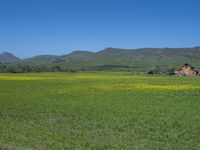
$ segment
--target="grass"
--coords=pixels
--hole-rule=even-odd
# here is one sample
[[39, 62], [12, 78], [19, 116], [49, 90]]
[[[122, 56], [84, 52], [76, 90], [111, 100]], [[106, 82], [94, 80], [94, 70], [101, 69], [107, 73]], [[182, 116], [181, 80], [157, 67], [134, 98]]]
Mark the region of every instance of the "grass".
[[21, 150], [26, 149], [56, 149], [60, 150], [65, 149], [84, 149], [101, 150], [112, 149], [116, 150], [139, 149], [200, 149], [200, 78], [196, 77], [170, 77], [135, 75], [131, 73], [103, 72], [90, 72], [86, 73], [53, 73], [31, 74], [0, 74], [0, 149], [17, 149]]

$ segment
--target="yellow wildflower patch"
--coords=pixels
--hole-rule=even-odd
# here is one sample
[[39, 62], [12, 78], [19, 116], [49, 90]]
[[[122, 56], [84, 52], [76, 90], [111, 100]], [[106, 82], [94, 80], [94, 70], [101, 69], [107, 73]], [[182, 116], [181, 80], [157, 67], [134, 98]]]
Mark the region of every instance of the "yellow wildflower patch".
[[200, 89], [200, 86], [194, 85], [158, 85], [148, 84], [139, 83], [135, 84], [113, 84], [115, 85], [111, 84], [100, 84], [95, 86], [94, 88], [99, 89], [97, 90], [108, 91], [118, 91], [122, 90], [120, 91], [131, 90], [187, 90]]
[[36, 76], [0, 76], [0, 80], [5, 80], [18, 81], [22, 80], [22, 81], [37, 80], [41, 80], [52, 79], [54, 78], [49, 78], [48, 76], [48, 78]]

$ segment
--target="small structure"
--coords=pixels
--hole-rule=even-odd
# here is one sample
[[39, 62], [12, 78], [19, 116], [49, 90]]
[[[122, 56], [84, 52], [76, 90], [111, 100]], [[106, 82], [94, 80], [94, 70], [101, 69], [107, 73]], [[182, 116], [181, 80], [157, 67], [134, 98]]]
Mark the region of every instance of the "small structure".
[[193, 66], [189, 64], [185, 63], [187, 64], [185, 64], [179, 69], [175, 72], [177, 74], [175, 75], [182, 76], [197, 76], [199, 73], [199, 71], [195, 70]]

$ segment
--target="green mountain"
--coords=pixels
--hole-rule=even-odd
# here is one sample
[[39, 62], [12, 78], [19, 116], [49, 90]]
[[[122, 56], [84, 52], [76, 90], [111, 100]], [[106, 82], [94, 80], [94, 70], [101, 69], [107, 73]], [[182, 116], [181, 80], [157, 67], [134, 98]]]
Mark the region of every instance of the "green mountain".
[[20, 61], [21, 60], [12, 54], [7, 52], [4, 52], [0, 54], [0, 63], [4, 64], [7, 63], [15, 63]]
[[20, 61], [21, 64], [36, 65], [59, 65], [59, 66], [71, 69], [82, 69], [80, 68], [89, 69], [93, 68], [98, 69], [110, 69], [123, 68], [132, 70], [150, 70], [155, 67], [168, 68], [176, 68], [185, 63], [193, 64], [196, 68], [200, 68], [200, 47], [195, 47], [191, 48], [152, 48], [130, 49], [108, 48], [98, 52], [82, 51], [75, 51], [69, 54], [60, 56], [49, 55], [45, 55], [37, 56], [31, 58], [25, 59]]
[[51, 55], [38, 55], [40, 56], [35, 56], [31, 58], [27, 58], [22, 60], [21, 63], [26, 64], [43, 65], [41, 64], [50, 64], [54, 61], [59, 58], [59, 56]]

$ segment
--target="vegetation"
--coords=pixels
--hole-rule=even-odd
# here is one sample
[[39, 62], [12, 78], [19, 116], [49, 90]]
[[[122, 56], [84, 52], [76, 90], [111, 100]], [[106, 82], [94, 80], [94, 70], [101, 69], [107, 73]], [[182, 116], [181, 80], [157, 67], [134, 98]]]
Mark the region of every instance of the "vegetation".
[[47, 67], [52, 66], [59, 66], [62, 68], [73, 69], [92, 68], [101, 69], [106, 66], [120, 66], [117, 68], [125, 70], [129, 66], [130, 70], [147, 72], [149, 71], [153, 71], [152, 68], [154, 69], [155, 66], [159, 66], [163, 70], [167, 70], [173, 68], [177, 68], [186, 63], [193, 64], [198, 70], [200, 67], [200, 61], [199, 63], [200, 55], [200, 47], [195, 47], [193, 48], [153, 48], [133, 49], [129, 49], [107, 48], [103, 50], [98, 52], [80, 51], [75, 51], [69, 54], [61, 56], [50, 55], [46, 55], [36, 56], [31, 58], [20, 60], [9, 53], [0, 54], [0, 62], [4, 64], [14, 65], [19, 64], [25, 66], [27, 65], [36, 67], [37, 66], [43, 66]]
[[105, 72], [86, 72], [82, 73], [51, 73], [29, 74], [0, 74], [0, 149], [81, 149], [93, 149], [97, 150], [108, 149], [179, 149], [200, 149], [200, 110], [200, 78], [196, 77], [178, 77], [134, 75], [133, 73]]
[[[19, 65], [0, 65], [0, 73], [27, 73], [44, 72], [76, 72], [76, 70], [74, 69], [70, 69], [63, 67], [62, 67], [58, 65], [47, 66], [45, 65], [39, 65], [35, 66], [31, 65], [23, 65], [17, 64]], [[80, 69], [78, 70], [82, 70], [84, 69]]]
[[146, 74], [153, 75], [175, 75], [176, 68], [164, 69], [163, 69], [158, 66], [157, 66], [152, 70], [147, 72], [149, 73]]
[[[25, 65], [19, 65], [21, 64], [13, 65], [6, 65], [0, 64], [0, 73], [26, 73], [45, 72], [68, 72], [87, 71], [104, 71], [108, 70], [111, 71], [130, 72], [145, 72], [147, 71], [144, 70], [148, 68], [138, 68], [120, 65], [106, 65], [93, 67], [89, 67], [85, 68], [86, 67], [80, 68], [76, 68], [70, 69], [68, 66], [64, 65]], [[160, 75], [158, 74], [165, 75], [174, 75], [174, 73], [176, 69], [174, 68], [168, 69], [164, 69], [158, 66], [157, 66], [152, 70], [147, 72], [148, 75], [149, 74], [155, 74]]]

